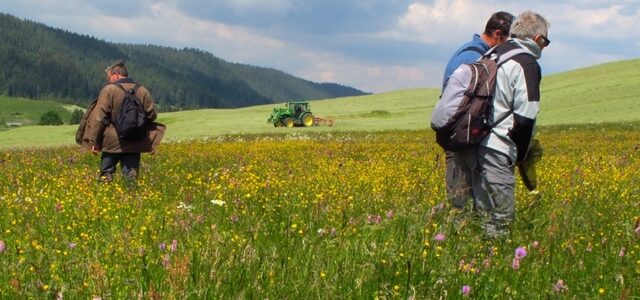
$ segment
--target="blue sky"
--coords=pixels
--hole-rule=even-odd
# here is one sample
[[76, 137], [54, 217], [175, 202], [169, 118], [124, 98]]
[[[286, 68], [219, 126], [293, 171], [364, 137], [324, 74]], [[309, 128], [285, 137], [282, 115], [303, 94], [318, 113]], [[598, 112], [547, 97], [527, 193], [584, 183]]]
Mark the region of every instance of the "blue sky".
[[523, 1], [485, 0], [240, 0], [228, 1], [208, 0], [1, 0], [0, 11], [54, 27], [112, 42], [198, 48], [228, 61], [273, 68], [316, 82], [334, 82], [349, 85], [365, 91], [377, 93], [408, 88], [439, 86], [446, 60], [458, 46], [483, 30], [488, 17], [495, 11], [504, 10], [516, 15], [526, 10], [532, 10], [541, 14], [551, 22], [549, 37], [552, 41], [539, 61], [546, 75], [607, 62], [640, 57], [640, 0], [576, 0], [570, 1], [554, 0]]

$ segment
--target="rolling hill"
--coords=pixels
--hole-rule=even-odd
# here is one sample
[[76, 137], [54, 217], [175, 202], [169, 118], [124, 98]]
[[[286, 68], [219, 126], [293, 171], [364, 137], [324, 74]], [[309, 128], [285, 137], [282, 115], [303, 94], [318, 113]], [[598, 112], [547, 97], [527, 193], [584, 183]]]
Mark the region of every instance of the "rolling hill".
[[[160, 113], [159, 120], [168, 126], [167, 141], [177, 141], [189, 139], [207, 139], [225, 135], [250, 134], [301, 134], [313, 132], [403, 130], [424, 130], [429, 128], [429, 117], [439, 95], [439, 89], [412, 89], [372, 95], [339, 98], [311, 101], [311, 108], [315, 115], [332, 119], [337, 123], [332, 127], [324, 126], [305, 128], [275, 128], [265, 121], [273, 108], [282, 104], [263, 105], [234, 109], [209, 109], [164, 113]], [[634, 105], [640, 100], [640, 96], [636, 91], [640, 90], [640, 73], [636, 71], [640, 66], [640, 59], [609, 63], [543, 77], [541, 111], [539, 115], [538, 124], [542, 126], [555, 125], [621, 122], [640, 122], [640, 114]], [[72, 145], [76, 126], [25, 126], [0, 132], [0, 148], [67, 145]]]

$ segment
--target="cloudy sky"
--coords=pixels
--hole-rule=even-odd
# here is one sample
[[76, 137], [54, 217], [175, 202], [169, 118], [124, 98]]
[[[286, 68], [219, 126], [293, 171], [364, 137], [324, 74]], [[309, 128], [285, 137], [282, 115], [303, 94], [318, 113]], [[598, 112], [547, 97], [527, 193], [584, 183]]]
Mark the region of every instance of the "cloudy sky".
[[494, 11], [503, 10], [516, 14], [530, 9], [546, 17], [551, 23], [549, 37], [553, 42], [544, 51], [540, 63], [546, 75], [606, 62], [640, 57], [640, 0], [549, 0], [527, 1], [483, 0], [185, 0], [1, 0], [0, 12], [111, 42], [160, 45], [178, 48], [189, 47], [204, 50], [228, 61], [275, 68], [312, 81], [341, 83], [374, 93], [417, 87], [439, 87], [446, 60], [459, 45], [483, 30], [487, 19]]

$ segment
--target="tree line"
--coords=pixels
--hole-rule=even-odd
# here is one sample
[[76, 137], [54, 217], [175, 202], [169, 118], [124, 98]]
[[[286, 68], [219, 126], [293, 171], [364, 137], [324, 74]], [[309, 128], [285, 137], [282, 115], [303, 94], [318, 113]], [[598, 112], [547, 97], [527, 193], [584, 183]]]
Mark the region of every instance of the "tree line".
[[130, 70], [130, 77], [140, 82], [150, 90], [159, 107], [163, 111], [204, 108], [231, 108], [299, 100], [321, 99], [366, 94], [354, 88], [334, 83], [315, 83], [274, 69], [227, 62], [208, 52], [191, 48], [180, 49], [150, 45], [111, 43], [92, 37], [54, 28], [35, 22], [0, 13], [0, 91], [2, 95], [35, 99], [55, 99], [63, 102], [85, 105], [92, 101], [106, 81], [104, 70], [106, 66], [120, 59], [124, 59]]

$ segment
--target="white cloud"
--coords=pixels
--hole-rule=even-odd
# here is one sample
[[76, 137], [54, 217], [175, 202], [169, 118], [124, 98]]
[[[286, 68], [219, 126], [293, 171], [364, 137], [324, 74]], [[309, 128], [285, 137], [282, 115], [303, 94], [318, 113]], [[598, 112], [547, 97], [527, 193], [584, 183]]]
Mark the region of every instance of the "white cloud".
[[494, 12], [492, 8], [496, 6], [469, 0], [436, 0], [431, 4], [421, 1], [417, 1], [409, 5], [405, 13], [399, 17], [394, 28], [389, 29], [380, 33], [378, 37], [431, 44], [438, 43], [452, 39], [456, 40], [461, 39], [468, 38], [471, 33], [478, 33], [482, 31], [488, 17]]
[[604, 38], [609, 39], [627, 39], [632, 36], [638, 37], [638, 28], [640, 28], [640, 6], [636, 6], [634, 11], [633, 6], [627, 6], [619, 4], [612, 4], [608, 6], [596, 8], [586, 8], [573, 5], [560, 6], [556, 12], [562, 12], [553, 19], [558, 21], [561, 26], [555, 26], [557, 30], [573, 36], [590, 37], [600, 39]]
[[368, 92], [372, 92], [376, 93], [400, 89], [433, 86], [428, 84], [430, 74], [441, 74], [440, 66], [434, 64], [417, 62], [416, 64], [409, 66], [394, 64], [374, 64], [356, 59], [335, 54], [330, 54], [326, 53], [322, 54], [307, 52], [302, 57], [293, 59], [306, 59], [309, 63], [299, 71], [298, 75], [311, 80], [322, 82], [335, 82], [349, 85]]

